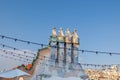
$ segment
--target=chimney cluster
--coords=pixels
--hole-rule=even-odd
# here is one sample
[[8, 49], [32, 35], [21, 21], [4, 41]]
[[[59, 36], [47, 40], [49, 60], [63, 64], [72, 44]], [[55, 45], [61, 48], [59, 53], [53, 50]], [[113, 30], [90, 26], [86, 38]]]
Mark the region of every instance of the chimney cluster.
[[[59, 29], [58, 34], [57, 36], [56, 28], [53, 28], [52, 31], [51, 37], [56, 37], [58, 39], [56, 41], [64, 42], [68, 43], [72, 43], [77, 44], [79, 43], [79, 38], [77, 33], [76, 30], [73, 31], [71, 35], [69, 28], [67, 29], [65, 33], [67, 34], [64, 35], [62, 28]], [[54, 41], [54, 40], [53, 39], [53, 41]]]
[[[61, 60], [64, 62], [62, 63], [67, 63], [67, 58], [68, 54], [67, 50], [68, 52], [67, 48], [68, 50], [68, 44], [70, 47], [69, 46], [70, 49], [70, 53], [71, 51], [69, 58], [70, 56], [70, 62], [73, 63], [75, 62], [75, 58], [74, 58], [76, 53], [75, 52], [76, 48], [78, 48], [79, 44], [79, 38], [77, 33], [75, 29], [72, 33], [73, 34], [71, 34], [69, 29], [66, 30], [65, 34], [65, 36], [63, 31], [61, 27], [59, 30], [57, 35], [56, 28], [54, 28], [53, 27], [52, 32], [50, 39], [50, 43], [49, 41], [50, 46], [55, 46], [57, 49], [56, 48], [57, 52], [56, 61], [58, 64]], [[51, 53], [51, 54], [55, 55], [52, 53]], [[63, 45], [62, 47], [60, 46]], [[61, 57], [62, 55], [62, 58]]]

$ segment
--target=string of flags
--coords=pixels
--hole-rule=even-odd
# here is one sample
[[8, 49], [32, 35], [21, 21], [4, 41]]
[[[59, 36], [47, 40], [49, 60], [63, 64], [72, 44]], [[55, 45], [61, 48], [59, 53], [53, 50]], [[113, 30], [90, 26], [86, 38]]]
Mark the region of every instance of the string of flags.
[[[80, 65], [88, 67], [112, 67], [110, 66], [115, 65], [120, 66], [120, 64], [108, 64], [110, 65], [106, 64], [102, 65], [104, 64], [91, 64], [81, 63], [77, 63]], [[22, 59], [24, 58], [20, 57], [19, 56], [20, 59], [14, 57], [16, 56], [10, 57], [12, 56], [8, 56], [1, 54], [0, 55], [1, 56], [7, 58], [13, 59], [19, 61], [30, 63], [32, 63], [28, 61], [31, 61], [29, 59], [23, 60]], [[50, 58], [45, 56], [39, 55], [45, 58], [41, 59], [41, 60], [45, 60], [44, 59], [47, 61], [52, 62], [54, 60]], [[53, 66], [51, 64], [46, 64], [46, 66], [50, 65]], [[59, 66], [59, 68], [63, 68], [61, 67]], [[46, 59], [46, 58], [47, 58], [48, 59]], [[41, 62], [41, 64], [42, 64], [42, 63]]]
[[18, 53], [13, 51], [2, 49], [0, 49], [0, 51], [1, 51], [5, 53], [12, 54], [20, 56], [27, 58], [33, 59], [34, 57], [29, 55], [21, 54], [23, 53]]
[[[56, 46], [52, 46], [48, 45], [35, 42], [29, 41], [24, 40], [15, 38], [2, 35], [0, 35], [1, 39], [10, 39], [15, 41], [16, 43], [18, 41], [23, 42], [28, 44], [32, 44], [39, 45], [42, 47], [47, 46], [49, 46], [53, 48], [57, 48]], [[85, 52], [89, 53], [102, 54], [106, 54], [111, 56], [114, 55], [120, 55], [120, 53], [112, 52], [106, 52], [93, 50], [89, 50], [79, 49], [75, 49], [78, 51], [82, 53], [86, 53]], [[63, 47], [57, 47], [62, 49], [65, 47]], [[67, 48], [65, 49], [71, 50], [71, 48]], [[17, 48], [12, 48], [15, 49]], [[4, 44], [3, 46], [5, 46]], [[74, 50], [74, 49], [73, 48], [73, 50]]]
[[38, 43], [29, 41], [24, 40], [15, 38], [2, 35], [0, 35], [0, 36], [3, 40], [4, 38], [14, 40], [15, 42], [18, 41], [23, 42], [29, 44], [41, 45], [41, 46], [45, 45], [43, 46], [49, 46], [47, 45]]
[[27, 56], [13, 52], [5, 50], [0, 49], [0, 52], [1, 50], [4, 54], [8, 54], [14, 57], [15, 57], [29, 61], [32, 61], [33, 58], [29, 59], [31, 58], [27, 58], [30, 56]]
[[36, 53], [28, 52], [29, 51], [24, 51], [14, 47], [4, 44], [0, 43], [0, 47], [1, 45], [4, 49], [4, 47], [9, 48], [11, 49], [20, 51], [24, 53], [24, 54], [28, 53], [33, 55], [36, 56]]
[[[18, 41], [23, 42], [28, 44], [32, 44], [39, 45], [42, 47], [47, 46], [49, 46], [53, 48], [57, 48], [64, 49], [64, 47], [60, 47], [52, 46], [44, 44], [42, 44], [34, 42], [23, 40], [19, 39], [6, 36], [2, 35], [0, 35], [1, 39], [10, 39], [15, 41], [16, 43]], [[114, 55], [120, 55], [120, 53], [112, 52], [106, 52], [100, 51], [90, 50], [76, 49], [78, 51], [82, 53], [88, 52], [89, 53], [102, 54], [107, 54], [111, 56]], [[109, 67], [113, 65], [115, 65], [120, 66], [120, 64], [112, 64], [108, 65], [104, 64], [106, 65], [94, 64], [89, 64], [79, 63], [84, 66], [88, 66], [101, 67], [106, 66], [104, 67]], [[36, 54], [34, 53], [29, 52], [21, 50], [17, 48], [13, 47], [0, 43], [0, 44], [4, 49], [4, 47], [11, 48], [11, 49], [21, 51], [25, 53], [29, 53], [35, 55], [36, 57]], [[70, 50], [72, 49], [70, 48], [65, 48]], [[31, 56], [27, 56], [25, 57], [29, 57]], [[30, 60], [26, 60], [24, 61], [28, 61]], [[1, 56], [3, 56], [5, 55], [1, 55], [0, 53]], [[8, 57], [8, 56], [4, 56], [6, 57]], [[16, 58], [15, 60], [17, 60]], [[12, 53], [12, 55], [13, 55], [13, 54]], [[18, 55], [19, 55], [19, 54], [18, 53]], [[15, 55], [14, 54], [14, 56], [15, 56]], [[20, 56], [20, 58], [21, 58], [21, 57]], [[11, 59], [11, 58], [10, 57], [10, 59]], [[13, 58], [12, 57], [12, 59], [13, 59]], [[53, 61], [53, 60], [52, 59], [52, 61]]]
[[13, 56], [9, 56], [2, 54], [0, 54], [1, 57], [3, 57], [15, 60], [16, 61], [24, 62], [31, 63], [31, 62], [24, 60], [13, 57], [15, 56], [11, 57]]

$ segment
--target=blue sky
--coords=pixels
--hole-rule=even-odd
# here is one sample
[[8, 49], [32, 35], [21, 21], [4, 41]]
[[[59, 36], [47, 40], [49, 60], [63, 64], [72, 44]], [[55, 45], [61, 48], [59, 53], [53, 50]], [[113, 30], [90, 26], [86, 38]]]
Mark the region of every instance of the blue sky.
[[[120, 1], [118, 0], [34, 0], [36, 1], [30, 0], [1, 0], [0, 3], [0, 34], [3, 35], [14, 37], [21, 39], [28, 40], [36, 42], [48, 44], [48, 39], [51, 33], [51, 31], [52, 27], [56, 26], [57, 30], [61, 27], [62, 27], [64, 31], [69, 27], [72, 32], [75, 27], [77, 30], [78, 34], [80, 38], [80, 49], [96, 50], [105, 51], [120, 52], [120, 4], [119, 6]], [[96, 55], [88, 53], [81, 55], [82, 59], [83, 62], [88, 63], [101, 63], [99, 64], [119, 63], [120, 61], [119, 56], [100, 55]], [[21, 48], [31, 49], [32, 45], [31, 47], [27, 46], [24, 44], [17, 43], [7, 40], [3, 42], [16, 47], [18, 46]], [[38, 45], [37, 48], [39, 48]]]

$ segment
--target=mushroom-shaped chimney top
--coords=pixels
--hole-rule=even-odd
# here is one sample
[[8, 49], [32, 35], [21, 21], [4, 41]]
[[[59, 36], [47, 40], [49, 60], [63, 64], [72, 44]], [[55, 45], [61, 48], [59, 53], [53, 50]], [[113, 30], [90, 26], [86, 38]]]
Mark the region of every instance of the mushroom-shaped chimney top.
[[53, 37], [57, 36], [56, 31], [56, 29], [55, 26], [52, 30], [52, 35]]
[[72, 34], [72, 35], [74, 38], [78, 38], [77, 30], [75, 28]]
[[67, 28], [66, 35], [66, 37], [71, 37], [70, 30], [71, 29]]
[[61, 29], [60, 27], [58, 36], [60, 37], [64, 37], [64, 34], [62, 28]]
[[75, 29], [72, 34], [72, 42], [75, 43], [79, 43], [79, 42], [78, 38], [79, 40], [78, 35]]

